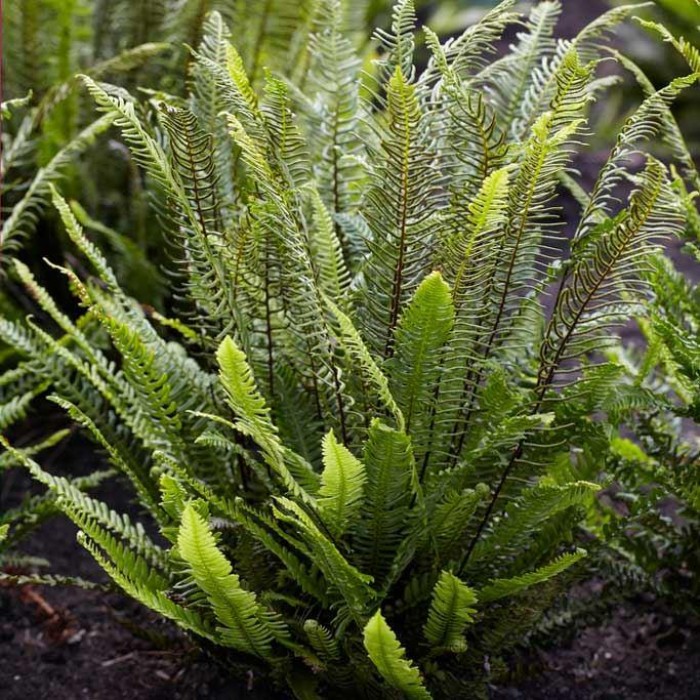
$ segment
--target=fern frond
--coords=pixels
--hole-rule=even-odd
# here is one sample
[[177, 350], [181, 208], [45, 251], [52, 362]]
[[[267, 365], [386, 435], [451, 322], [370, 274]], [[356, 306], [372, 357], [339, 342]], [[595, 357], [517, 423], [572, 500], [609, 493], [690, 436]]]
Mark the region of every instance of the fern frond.
[[492, 533], [477, 543], [469, 558], [469, 568], [475, 567], [479, 562], [486, 561], [495, 556], [504, 556], [509, 552], [514, 552], [523, 546], [540, 525], [555, 514], [573, 506], [587, 503], [600, 487], [590, 482], [580, 481], [561, 486], [542, 485], [533, 487], [524, 491], [521, 498], [506, 508], [506, 514], [501, 520], [494, 524]]
[[321, 516], [332, 531], [338, 535], [342, 534], [357, 515], [361, 504], [366, 477], [364, 465], [343, 445], [338, 443], [332, 431], [323, 438], [323, 456], [324, 470], [321, 475], [321, 484], [318, 494], [318, 506]]
[[373, 184], [367, 194], [365, 212], [373, 237], [368, 243], [370, 256], [364, 272], [363, 311], [367, 318], [367, 337], [374, 351], [388, 358], [393, 354], [394, 333], [402, 306], [413, 293], [427, 272], [426, 250], [434, 233], [435, 216], [442, 202], [441, 177], [435, 163], [435, 155], [432, 151], [425, 117], [417, 96], [417, 89], [397, 67], [387, 86], [387, 124], [382, 136], [381, 150], [377, 155]]
[[415, 467], [409, 438], [403, 433], [392, 429], [375, 419], [371, 424], [364, 452], [364, 461], [367, 477], [360, 517], [355, 528], [355, 548], [361, 569], [371, 574], [381, 584], [390, 570], [400, 544], [406, 540], [414, 525], [411, 511], [416, 487]]
[[351, 614], [357, 619], [371, 603], [375, 595], [369, 584], [373, 581], [372, 576], [362, 573], [347, 560], [332, 541], [315, 525], [311, 517], [296, 503], [287, 498], [277, 497], [273, 509], [278, 520], [292, 524], [302, 535], [313, 557], [316, 564], [323, 573], [330, 593], [341, 596]]
[[205, 593], [219, 624], [219, 631], [222, 642], [239, 650], [268, 659], [272, 654], [271, 646], [274, 636], [265, 617], [265, 612], [257, 601], [255, 594], [242, 588], [238, 576], [232, 572], [232, 566], [218, 548], [214, 537], [200, 513], [190, 504], [184, 510], [178, 536], [178, 551], [187, 563], [197, 584]]
[[454, 324], [455, 311], [450, 288], [439, 272], [433, 272], [423, 280], [401, 316], [396, 330], [395, 355], [386, 363], [390, 378], [392, 391], [405, 418], [405, 430], [411, 437], [416, 462], [420, 464], [430, 446], [433, 417], [436, 407], [434, 403], [441, 371], [440, 364], [443, 349]]
[[[264, 452], [268, 463], [277, 473], [285, 487], [296, 495], [302, 495], [307, 488], [314, 492], [318, 485], [318, 478], [309, 464], [289, 450], [284, 450], [278, 436], [278, 432], [270, 417], [270, 411], [264, 399], [257, 390], [253, 376], [244, 354], [236, 345], [232, 338], [227, 337], [222, 342], [217, 353], [221, 381], [231, 407], [238, 418], [235, 426], [243, 433], [251, 436]], [[291, 463], [285, 463], [285, 454], [291, 458]]]
[[463, 652], [466, 648], [466, 642], [463, 635], [464, 628], [473, 621], [477, 596], [473, 590], [448, 571], [442, 571], [433, 591], [433, 596], [424, 630], [424, 634], [428, 642], [438, 649], [445, 649], [455, 652]]
[[564, 554], [546, 565], [534, 571], [508, 579], [498, 579], [493, 581], [478, 592], [479, 602], [483, 604], [514, 595], [530, 587], [544, 582], [558, 575], [586, 556], [587, 552], [582, 549], [578, 549], [574, 552]]
[[112, 125], [112, 118], [109, 114], [98, 119], [83, 130], [57, 153], [48, 164], [38, 170], [22, 199], [13, 206], [11, 214], [4, 220], [0, 234], [0, 249], [10, 253], [17, 248], [21, 239], [31, 234], [35, 229], [39, 215], [45, 206], [50, 194], [50, 187], [62, 178], [65, 168], [73, 162], [75, 158], [95, 143], [96, 139]]
[[405, 657], [405, 651], [379, 610], [378, 610], [364, 627], [363, 636], [364, 645], [371, 660], [385, 681], [392, 687], [400, 691], [404, 696], [413, 700], [429, 700], [432, 696], [424, 687], [418, 669]]

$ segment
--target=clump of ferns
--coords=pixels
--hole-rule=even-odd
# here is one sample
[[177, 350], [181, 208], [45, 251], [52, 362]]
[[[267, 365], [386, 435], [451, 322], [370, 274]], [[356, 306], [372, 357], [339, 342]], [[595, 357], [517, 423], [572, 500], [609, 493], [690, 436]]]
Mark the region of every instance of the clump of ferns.
[[[600, 534], [588, 520], [598, 486], [579, 477], [580, 455], [595, 456], [621, 365], [594, 360], [615, 341], [612, 329], [640, 311], [646, 297], [645, 270], [664, 237], [681, 231], [687, 212], [665, 165], [647, 153], [639, 170], [628, 169], [628, 157], [662, 134], [678, 156], [679, 140], [668, 107], [675, 96], [698, 80], [695, 72], [649, 94], [626, 122], [591, 191], [578, 184], [570, 162], [585, 135], [589, 106], [610, 84], [596, 76], [606, 37], [633, 9], [620, 7], [602, 16], [570, 42], [553, 38], [560, 4], [543, 1], [532, 10], [509, 54], [490, 62], [492, 45], [517, 17], [507, 0], [458, 38], [442, 43], [426, 29], [431, 61], [419, 76], [413, 65], [415, 15], [410, 0], [396, 4], [392, 31], [379, 37], [384, 52], [369, 77], [342, 31], [338, 3], [329, 0], [313, 38], [313, 57], [301, 84], [267, 74], [262, 92], [252, 85], [220, 15], [212, 13], [192, 62], [193, 92], [185, 103], [160, 103], [156, 120], [143, 121], [132, 95], [88, 78], [82, 79], [101, 112], [119, 129], [147, 176], [174, 258], [177, 317], [153, 314], [131, 299], [57, 191], [53, 202], [94, 277], [61, 266], [84, 313], [76, 321], [61, 312], [21, 262], [15, 272], [55, 324], [58, 336], [36, 322], [0, 321], [0, 336], [26, 357], [16, 372], [51, 384], [52, 398], [90, 435], [128, 479], [165, 538], [162, 542], [5, 442], [7, 451], [55, 494], [60, 508], [80, 527], [80, 542], [124, 591], [222, 653], [267, 668], [300, 697], [477, 694], [490, 668], [532, 628], [584, 551], [576, 546], [581, 526]], [[553, 200], [563, 182], [581, 201], [582, 213], [565, 258], [558, 242], [562, 225]], [[624, 203], [614, 199], [623, 180], [632, 188]], [[103, 333], [111, 339], [111, 351], [92, 341]]]

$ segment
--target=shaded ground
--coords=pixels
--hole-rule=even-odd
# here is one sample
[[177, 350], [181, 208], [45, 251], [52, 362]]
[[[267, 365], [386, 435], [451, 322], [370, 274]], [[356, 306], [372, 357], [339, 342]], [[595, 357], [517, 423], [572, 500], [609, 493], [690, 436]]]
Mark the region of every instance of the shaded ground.
[[[231, 682], [214, 664], [197, 652], [176, 628], [118, 593], [29, 586], [22, 588], [0, 588], [0, 699], [5, 700], [76, 700], [166, 700], [223, 699], [269, 700], [282, 698], [253, 675]], [[492, 688], [493, 700], [570, 698], [574, 700], [700, 700], [700, 622], [675, 619], [660, 601], [639, 598], [618, 608], [606, 623], [583, 630], [570, 644], [532, 654], [523, 680], [508, 688]], [[24, 552], [51, 560], [51, 572], [76, 575], [104, 583], [105, 576], [75, 540], [75, 527], [63, 517], [46, 522], [23, 545]], [[85, 444], [74, 440], [59, 462], [74, 474], [83, 474], [97, 467]], [[110, 482], [96, 494], [118, 509], [139, 517], [120, 482]], [[16, 471], [7, 481], [0, 508], [9, 508], [30, 485], [25, 474]]]
[[542, 671], [533, 678], [513, 687], [495, 690], [492, 697], [500, 699], [554, 700], [558, 698], [573, 700], [690, 700], [700, 698], [700, 621], [680, 620], [667, 613], [661, 603], [637, 601], [635, 605], [627, 604], [620, 607], [605, 625], [585, 629], [570, 645], [539, 653], [535, 661]]
[[[54, 588], [38, 586], [0, 587], [0, 699], [5, 700], [122, 700], [171, 700], [248, 698], [252, 700], [272, 697], [256, 688], [255, 677], [236, 683], [224, 680], [224, 674], [197, 651], [177, 628], [133, 601], [117, 593], [75, 588]], [[70, 521], [60, 516], [47, 521], [22, 542], [22, 553], [49, 560], [51, 573], [75, 576], [106, 584], [106, 576], [76, 540], [76, 529]], [[102, 466], [87, 445], [73, 437], [68, 448], [57, 460], [57, 453], [48, 455], [43, 464], [55, 461], [74, 476], [88, 473]], [[127, 487], [112, 479], [94, 493], [117, 510], [137, 519], [140, 513], [129, 500]], [[23, 472], [15, 471], [4, 477], [0, 511], [17, 505], [22, 495], [34, 487]]]

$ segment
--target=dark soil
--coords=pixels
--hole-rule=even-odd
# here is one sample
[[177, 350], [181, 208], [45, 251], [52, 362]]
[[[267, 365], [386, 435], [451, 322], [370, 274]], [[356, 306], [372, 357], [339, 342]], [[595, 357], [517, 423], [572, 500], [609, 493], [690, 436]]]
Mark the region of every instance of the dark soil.
[[[254, 676], [232, 682], [210, 661], [206, 659], [176, 627], [119, 593], [99, 590], [42, 586], [4, 587], [0, 587], [0, 700], [160, 700], [221, 699], [242, 698], [258, 700], [274, 697], [258, 687]], [[58, 516], [44, 523], [22, 542], [21, 553], [48, 560], [50, 573], [75, 576], [107, 585], [107, 577], [77, 542], [75, 526], [64, 517]], [[73, 436], [64, 451], [47, 454], [42, 462], [45, 468], [79, 477], [104, 466], [88, 445]], [[129, 487], [113, 479], [99, 488], [94, 494], [115, 509], [148, 524], [148, 520], [129, 500]], [[0, 511], [16, 506], [25, 493], [36, 489], [22, 471], [13, 471], [3, 477]]]
[[[268, 700], [283, 698], [251, 672], [243, 679], [226, 680], [226, 674], [194, 648], [190, 641], [173, 626], [118, 593], [77, 589], [26, 586], [0, 588], [0, 699], [5, 700], [121, 700], [148, 700], [233, 699]], [[675, 618], [661, 601], [639, 599], [620, 606], [606, 623], [585, 629], [568, 644], [552, 650], [533, 652], [527, 663], [527, 677], [512, 686], [491, 689], [493, 699], [524, 698], [539, 700], [558, 698], [609, 700], [685, 700], [700, 698], [700, 622]], [[50, 560], [50, 571], [106, 583], [103, 573], [76, 541], [74, 526], [59, 516], [41, 525], [23, 545], [23, 552]], [[49, 454], [43, 460], [48, 469], [54, 462], [73, 475], [85, 474], [101, 465], [86, 445], [73, 437], [66, 452]], [[139, 518], [138, 510], [129, 501], [127, 487], [113, 480], [96, 494], [118, 510]], [[14, 472], [5, 479], [0, 508], [11, 507], [31, 485], [23, 472]]]
[[570, 645], [537, 653], [536, 663], [540, 671], [536, 676], [513, 687], [494, 689], [493, 697], [500, 699], [552, 700], [559, 698], [570, 700], [690, 700], [700, 698], [700, 621], [682, 620], [670, 614], [660, 601], [645, 603], [637, 600], [635, 605], [626, 604], [619, 607], [605, 624], [583, 630]]

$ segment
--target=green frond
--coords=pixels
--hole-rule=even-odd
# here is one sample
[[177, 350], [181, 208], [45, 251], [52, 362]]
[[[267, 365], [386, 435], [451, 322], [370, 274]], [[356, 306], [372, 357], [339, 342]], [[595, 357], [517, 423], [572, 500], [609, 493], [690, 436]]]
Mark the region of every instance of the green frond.
[[389, 411], [393, 417], [399, 430], [404, 432], [405, 426], [405, 419], [391, 392], [388, 379], [375, 360], [352, 321], [331, 299], [325, 296], [325, 302], [338, 323], [339, 331], [339, 342], [350, 358], [359, 363], [359, 369], [365, 377], [365, 383], [370, 385], [376, 393], [383, 407]]
[[337, 301], [342, 299], [350, 284], [350, 275], [345, 262], [343, 251], [333, 219], [316, 188], [311, 186], [308, 190], [312, 209], [312, 227], [310, 233], [309, 252], [317, 283], [322, 293]]
[[292, 524], [300, 533], [313, 556], [314, 562], [322, 572], [331, 595], [336, 598], [340, 595], [349, 611], [356, 619], [371, 603], [375, 595], [369, 585], [373, 580], [371, 576], [363, 573], [350, 563], [337, 548], [336, 544], [323, 533], [308, 514], [296, 503], [287, 498], [277, 497], [273, 509], [278, 520]]
[[343, 445], [338, 443], [332, 431], [323, 438], [323, 459], [324, 469], [321, 475], [321, 486], [318, 492], [318, 508], [324, 521], [333, 532], [339, 535], [343, 533], [357, 516], [361, 504], [366, 476], [364, 465]]
[[311, 52], [312, 58], [307, 81], [316, 95], [308, 111], [308, 125], [307, 140], [314, 156], [314, 171], [319, 183], [319, 192], [332, 217], [335, 230], [348, 262], [356, 263], [361, 253], [361, 242], [349, 237], [338, 223], [337, 216], [355, 213], [359, 206], [367, 174], [359, 161], [365, 152], [361, 137], [360, 78], [361, 63], [350, 40], [340, 30], [342, 19], [342, 7], [338, 0], [322, 3], [320, 26], [312, 37]]
[[450, 288], [439, 272], [433, 272], [422, 281], [400, 318], [396, 331], [394, 356], [385, 364], [390, 377], [392, 391], [405, 418], [405, 430], [412, 438], [413, 451], [417, 463], [422, 463], [423, 455], [430, 449], [431, 431], [436, 406], [435, 401], [441, 369], [442, 352], [454, 324], [455, 312]]
[[509, 552], [516, 552], [523, 547], [534, 532], [548, 519], [568, 508], [588, 503], [600, 487], [593, 483], [581, 481], [569, 483], [563, 486], [539, 485], [525, 490], [519, 500], [510, 504], [506, 509], [504, 515], [499, 521], [494, 523], [492, 533], [479, 541], [470, 556], [468, 564], [471, 569], [481, 562], [488, 563], [490, 558], [504, 556]]
[[117, 259], [113, 261], [116, 275], [122, 282], [124, 288], [129, 294], [141, 299], [147, 298], [156, 299], [161, 296], [164, 285], [164, 281], [160, 272], [157, 268], [148, 258], [146, 253], [137, 242], [92, 218], [77, 201], [71, 201], [69, 205], [79, 224], [85, 228], [96, 233], [100, 236], [100, 241], [106, 241], [107, 247]]
[[466, 642], [463, 635], [464, 628], [473, 621], [477, 596], [473, 590], [448, 571], [442, 571], [433, 591], [433, 595], [424, 632], [427, 641], [437, 649], [445, 649], [455, 652], [463, 652], [466, 648]]
[[83, 533], [78, 532], [78, 542], [88, 551], [98, 564], [121, 589], [136, 600], [148, 608], [175, 622], [180, 626], [216, 644], [220, 643], [220, 638], [211, 625], [196, 611], [178, 604], [170, 599], [165, 590], [157, 587], [146, 577], [139, 575], [138, 571], [130, 568], [121, 568], [108, 559], [94, 542]]
[[413, 62], [415, 43], [414, 37], [417, 19], [414, 0], [399, 0], [392, 6], [392, 21], [390, 31], [376, 30], [375, 34], [386, 55], [379, 60], [378, 78], [380, 82], [388, 81], [391, 75], [400, 72], [406, 81], [411, 81], [414, 76], [414, 66]]
[[367, 243], [370, 255], [363, 271], [362, 319], [366, 324], [366, 336], [372, 349], [387, 358], [393, 354], [394, 333], [403, 304], [412, 296], [420, 281], [427, 274], [429, 262], [425, 253], [435, 233], [436, 215], [442, 204], [441, 175], [437, 167], [424, 110], [419, 102], [417, 89], [397, 66], [387, 85], [387, 107], [386, 124], [381, 134], [381, 143], [373, 154], [374, 166], [373, 182], [368, 191], [363, 212], [373, 235]]
[[322, 659], [331, 663], [336, 662], [340, 659], [340, 651], [338, 643], [328, 629], [313, 619], [307, 619], [304, 623], [304, 631], [309, 639], [309, 643]]
[[611, 216], [616, 199], [614, 193], [615, 187], [621, 183], [626, 173], [624, 166], [626, 158], [644, 143], [653, 139], [668, 123], [669, 107], [683, 91], [693, 86], [700, 79], [700, 74], [692, 74], [687, 76], [676, 78], [659, 90], [647, 95], [642, 103], [626, 121], [618, 134], [617, 140], [606, 162], [601, 170], [591, 193], [590, 203], [583, 213], [576, 231], [572, 245], [572, 252], [602, 223]]
[[456, 491], [448, 492], [444, 499], [436, 506], [430, 520], [431, 533], [434, 539], [440, 561], [444, 563], [456, 557], [456, 554], [463, 545], [468, 532], [472, 519], [478, 508], [489, 494], [489, 490], [487, 484], [480, 483], [473, 489], [466, 489], [460, 492]]
[[[140, 523], [133, 524], [127, 515], [114, 512], [104, 503], [88, 496], [67, 479], [50, 475], [25, 454], [11, 448], [4, 440], [0, 438], [7, 450], [14, 453], [29, 470], [36, 479], [44, 484], [56, 494], [58, 506], [74, 521], [76, 525], [98, 544], [119, 564], [146, 572], [155, 580], [162, 580], [158, 570], [164, 566], [164, 555], [162, 550], [150, 540]], [[128, 548], [119, 544], [113, 535], [128, 543]]]
[[375, 419], [371, 424], [364, 450], [364, 461], [367, 477], [365, 492], [359, 519], [354, 529], [355, 549], [360, 568], [370, 573], [380, 585], [390, 571], [401, 544], [411, 543], [415, 517], [411, 511], [416, 487], [416, 475], [410, 439], [403, 433], [393, 429]]
[[107, 261], [99, 250], [86, 236], [74, 213], [55, 187], [51, 191], [53, 205], [59, 213], [66, 231], [73, 242], [88, 259], [95, 269], [102, 281], [109, 286], [110, 291], [119, 294], [121, 290], [116, 278]]
[[88, 430], [96, 441], [107, 453], [112, 464], [130, 479], [143, 502], [148, 505], [150, 512], [157, 517], [159, 513], [157, 491], [143, 466], [136, 463], [132, 456], [124, 450], [120, 450], [117, 445], [108, 440], [92, 419], [71, 402], [58, 396], [54, 395], [48, 398], [65, 410], [74, 421]]
[[400, 691], [404, 696], [413, 700], [428, 700], [432, 697], [423, 685], [419, 671], [406, 657], [405, 651], [379, 610], [378, 610], [364, 627], [363, 636], [364, 645], [371, 660], [388, 685]]
[[[51, 587], [64, 586], [76, 587], [85, 590], [91, 590], [110, 591], [110, 587], [78, 577], [47, 574], [11, 574], [0, 571], [0, 582], [5, 585], [20, 587], [25, 586], [47, 586]], [[0, 535], [2, 529], [0, 526]]]
[[491, 54], [496, 51], [495, 44], [502, 34], [506, 26], [517, 21], [520, 15], [513, 11], [517, 0], [502, 0], [456, 38], [450, 38], [442, 43], [440, 37], [428, 28], [424, 28], [426, 43], [432, 54], [425, 73], [425, 80], [432, 81], [439, 74], [445, 83], [466, 82], [479, 70], [484, 68]]
[[578, 549], [574, 552], [564, 554], [546, 565], [534, 571], [508, 579], [498, 579], [493, 581], [478, 592], [479, 603], [483, 604], [514, 595], [530, 587], [544, 582], [558, 575], [586, 556], [587, 552], [582, 549]]
[[589, 233], [586, 240], [579, 244], [578, 255], [573, 259], [570, 280], [561, 287], [540, 353], [541, 362], [538, 383], [541, 398], [546, 388], [554, 381], [562, 362], [576, 358], [591, 350], [594, 330], [598, 331], [596, 338], [596, 350], [601, 348], [600, 335], [608, 325], [624, 323], [641, 296], [640, 287], [643, 283], [644, 260], [650, 256], [663, 236], [681, 232], [685, 220], [671, 192], [664, 165], [650, 157], [645, 169], [637, 181], [638, 186], [631, 194], [629, 207], [613, 220], [601, 224]]
[[553, 36], [555, 26], [561, 12], [561, 6], [559, 2], [547, 0], [538, 4], [532, 9], [525, 25], [525, 32], [518, 33], [518, 41], [511, 52], [482, 71], [481, 77], [486, 78], [493, 87], [493, 100], [497, 109], [501, 124], [510, 130], [511, 137], [518, 138], [519, 121], [516, 117], [522, 105], [533, 74], [540, 62], [552, 56], [556, 46], [556, 41]]
[[664, 26], [658, 22], [648, 21], [638, 18], [639, 23], [645, 28], [657, 33], [664, 41], [670, 43], [686, 61], [694, 73], [700, 73], [700, 49], [684, 38], [682, 37], [677, 38]]
[[258, 603], [255, 594], [242, 588], [238, 576], [232, 572], [231, 564], [217, 547], [215, 538], [200, 513], [190, 503], [183, 512], [178, 537], [178, 551], [188, 565], [195, 581], [205, 594], [218, 622], [218, 630], [222, 642], [239, 650], [268, 659], [273, 653], [271, 647], [274, 636], [266, 619], [266, 613]]
[[[279, 438], [277, 429], [271, 421], [269, 408], [256, 387], [252, 372], [244, 354], [236, 345], [232, 338], [228, 337], [222, 341], [217, 352], [217, 359], [220, 369], [220, 379], [229, 403], [237, 418], [236, 428], [245, 434], [250, 435], [263, 451], [269, 466], [275, 470], [285, 487], [297, 496], [303, 494], [305, 489], [310, 489], [313, 493], [318, 488], [318, 478], [309, 464], [289, 450], [284, 450]], [[288, 458], [285, 463], [285, 454]]]

